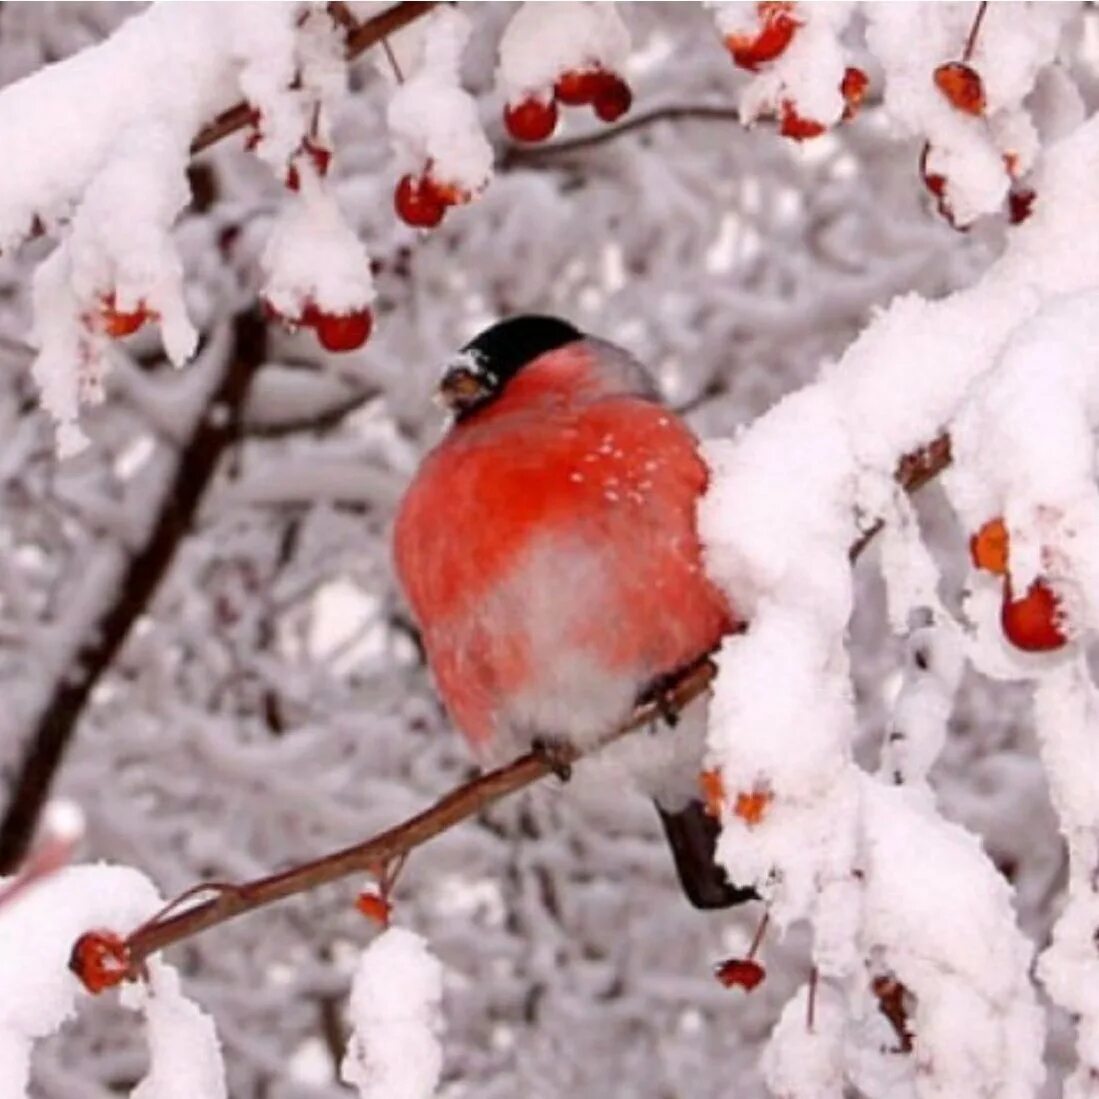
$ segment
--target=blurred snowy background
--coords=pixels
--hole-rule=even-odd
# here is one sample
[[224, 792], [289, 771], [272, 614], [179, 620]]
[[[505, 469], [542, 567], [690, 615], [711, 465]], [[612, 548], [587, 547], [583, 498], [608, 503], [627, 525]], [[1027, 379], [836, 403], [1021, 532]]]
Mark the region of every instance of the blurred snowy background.
[[[286, 188], [236, 135], [195, 157], [188, 172], [193, 196], [176, 229], [188, 311], [202, 338], [196, 362], [175, 371], [150, 325], [114, 349], [106, 402], [81, 416], [91, 446], [62, 462], [30, 375], [31, 272], [52, 246], [44, 237], [0, 258], [0, 772], [10, 784], [28, 743], [47, 729], [72, 738], [55, 790], [83, 807], [88, 825], [79, 856], [137, 866], [168, 896], [202, 879], [245, 879], [365, 837], [409, 815], [473, 773], [470, 759], [437, 705], [390, 569], [388, 533], [395, 503], [416, 462], [442, 431], [430, 391], [445, 357], [492, 319], [517, 310], [556, 313], [636, 353], [702, 436], [730, 436], [849, 345], [879, 306], [912, 289], [935, 299], [974, 282], [1003, 250], [1005, 221], [988, 217], [963, 234], [941, 220], [919, 176], [920, 141], [898, 141], [880, 112], [872, 60], [869, 102], [856, 120], [802, 146], [733, 119], [742, 82], [700, 4], [622, 4], [634, 45], [627, 69], [637, 119], [675, 108], [617, 133], [573, 113], [547, 146], [520, 147], [505, 135], [493, 79], [496, 47], [513, 5], [471, 5], [475, 31], [462, 68], [496, 154], [497, 175], [483, 196], [422, 235], [393, 216], [395, 169], [384, 113], [391, 86], [379, 49], [352, 65], [352, 91], [333, 118], [332, 191], [373, 258], [375, 333], [362, 350], [336, 356], [258, 316], [259, 260]], [[651, 806], [589, 763], [565, 789], [551, 781], [448, 833], [412, 858], [396, 892], [398, 922], [425, 935], [446, 967], [444, 1096], [678, 1099], [764, 1095], [755, 1062], [780, 1007], [809, 966], [799, 934], [766, 943], [767, 982], [749, 997], [714, 982], [711, 963], [745, 947], [759, 912], [696, 913], [682, 899]], [[200, 936], [174, 952], [189, 994], [216, 1018], [235, 1099], [319, 1099], [348, 1094], [338, 1080], [350, 973], [372, 929], [354, 909], [355, 884], [329, 887]], [[1064, 881], [1064, 858], [1029, 726], [1028, 696], [969, 674], [934, 779], [944, 814], [975, 829], [1016, 893], [1020, 924], [1044, 946]], [[146, 1051], [129, 1014], [99, 1001], [35, 1052], [35, 1094], [50, 1099], [101, 1099], [127, 1091], [144, 1074]], [[6, 84], [95, 43], [142, 9], [137, 4], [13, 3], [0, 7], [0, 77]], [[874, 551], [861, 559], [852, 652], [865, 762], [876, 761], [902, 654], [886, 623]], [[933, 485], [918, 497], [928, 536], [957, 595], [967, 566], [965, 540]], [[1091, 8], [1078, 14], [1060, 55], [1092, 111], [1098, 96], [1099, 19]], [[1068, 1064], [1068, 1035], [1055, 1017], [1049, 1064]], [[251, 387], [232, 381], [258, 340], [262, 351]]]

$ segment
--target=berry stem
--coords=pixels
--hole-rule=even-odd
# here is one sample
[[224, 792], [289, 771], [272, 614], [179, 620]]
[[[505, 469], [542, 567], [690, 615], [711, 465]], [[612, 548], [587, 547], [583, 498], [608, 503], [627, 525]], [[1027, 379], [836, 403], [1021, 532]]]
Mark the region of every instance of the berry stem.
[[988, 5], [988, 0], [980, 0], [964, 47], [961, 60], [965, 62], [969, 62], [976, 46], [979, 33]]

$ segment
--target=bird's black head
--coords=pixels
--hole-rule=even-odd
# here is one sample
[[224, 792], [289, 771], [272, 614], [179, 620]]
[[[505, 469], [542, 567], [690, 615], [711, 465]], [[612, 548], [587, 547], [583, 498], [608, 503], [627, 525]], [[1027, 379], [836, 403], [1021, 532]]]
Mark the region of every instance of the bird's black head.
[[543, 354], [584, 338], [583, 333], [567, 322], [553, 317], [537, 315], [519, 315], [494, 324], [464, 346], [453, 361], [448, 364], [438, 390], [441, 401], [460, 419], [498, 396], [511, 379], [526, 365]]

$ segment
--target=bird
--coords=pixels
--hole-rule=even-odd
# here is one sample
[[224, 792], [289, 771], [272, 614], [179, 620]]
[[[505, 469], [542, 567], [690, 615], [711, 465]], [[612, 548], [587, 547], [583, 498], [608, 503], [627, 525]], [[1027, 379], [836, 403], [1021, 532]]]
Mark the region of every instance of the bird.
[[[563, 746], [584, 752], [625, 723], [638, 703], [655, 700], [676, 675], [703, 659], [740, 623], [724, 595], [705, 573], [695, 514], [708, 477], [696, 439], [685, 422], [662, 402], [650, 374], [630, 353], [557, 317], [523, 314], [498, 321], [470, 341], [445, 365], [436, 395], [451, 417], [443, 438], [424, 458], [399, 504], [393, 534], [394, 568], [417, 625], [432, 675], [447, 712], [481, 761], [493, 765], [532, 748], [560, 761]], [[682, 724], [659, 735], [676, 743], [637, 768], [658, 809], [683, 890], [695, 908], [724, 908], [756, 897], [753, 890], [732, 885], [713, 857], [719, 827], [697, 794], [704, 728], [696, 721], [693, 734]]]

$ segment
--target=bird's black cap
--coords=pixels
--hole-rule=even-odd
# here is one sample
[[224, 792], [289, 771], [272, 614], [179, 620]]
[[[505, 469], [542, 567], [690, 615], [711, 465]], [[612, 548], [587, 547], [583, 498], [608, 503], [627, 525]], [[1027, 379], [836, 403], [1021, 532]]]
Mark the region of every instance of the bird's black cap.
[[499, 385], [516, 374], [522, 367], [543, 354], [583, 338], [583, 334], [568, 322], [549, 316], [528, 314], [512, 317], [492, 325], [463, 347], [462, 352], [469, 355], [495, 375]]
[[582, 332], [564, 320], [544, 315], [519, 315], [499, 322], [486, 329], [463, 347], [454, 361], [449, 364], [440, 388], [445, 400], [459, 417], [492, 400], [523, 367], [544, 354], [584, 338]]

